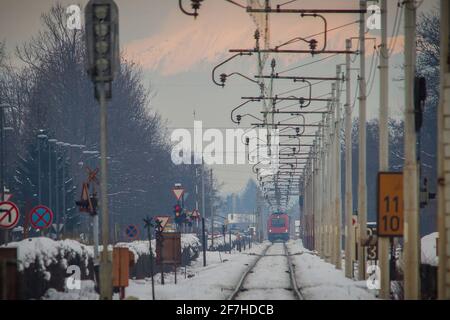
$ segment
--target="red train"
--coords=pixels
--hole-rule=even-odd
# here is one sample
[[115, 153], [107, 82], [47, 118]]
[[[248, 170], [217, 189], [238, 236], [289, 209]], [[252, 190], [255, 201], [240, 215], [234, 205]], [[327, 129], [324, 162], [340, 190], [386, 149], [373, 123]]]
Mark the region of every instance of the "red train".
[[273, 242], [278, 240], [287, 241], [289, 240], [289, 216], [284, 213], [274, 213], [269, 216], [267, 225], [268, 237], [269, 241]]

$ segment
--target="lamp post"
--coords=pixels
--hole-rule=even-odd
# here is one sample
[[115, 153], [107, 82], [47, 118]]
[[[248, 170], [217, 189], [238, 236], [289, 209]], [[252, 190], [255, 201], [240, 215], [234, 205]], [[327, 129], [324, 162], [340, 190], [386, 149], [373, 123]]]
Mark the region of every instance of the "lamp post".
[[[48, 204], [50, 209], [53, 211], [52, 196], [52, 150], [52, 144], [55, 144], [59, 141], [55, 139], [49, 139], [48, 141], [49, 145], [48, 146], [48, 158], [49, 164], [48, 177], [49, 183], [48, 181], [49, 195], [49, 199]], [[53, 147], [53, 152], [55, 152], [55, 147]]]
[[44, 133], [45, 131], [41, 129], [41, 130], [38, 131], [41, 132], [37, 135], [38, 141], [38, 194], [39, 204], [42, 204], [42, 187], [41, 164], [41, 142], [43, 139], [47, 139], [49, 137], [45, 134]]
[[61, 199], [63, 184], [60, 184], [61, 180], [64, 180], [64, 170], [60, 176], [60, 171], [61, 167], [58, 165], [61, 159], [62, 163], [62, 167], [64, 167], [64, 155], [62, 147], [63, 149], [64, 142], [59, 141], [55, 143], [58, 148], [57, 148], [55, 168], [56, 172], [56, 184], [55, 182], [56, 190], [56, 200], [57, 222], [57, 226], [56, 233], [58, 240], [59, 238], [59, 225], [61, 221], [61, 215], [63, 214], [61, 210], [61, 204], [62, 204], [64, 200], [63, 201], [64, 196], [63, 195]]

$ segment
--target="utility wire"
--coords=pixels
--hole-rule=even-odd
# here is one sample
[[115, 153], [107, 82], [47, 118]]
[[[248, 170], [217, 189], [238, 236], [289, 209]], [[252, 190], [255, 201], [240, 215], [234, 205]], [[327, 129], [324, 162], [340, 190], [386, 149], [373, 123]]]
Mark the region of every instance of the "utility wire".
[[[316, 36], [324, 34], [325, 32], [329, 32], [337, 30], [360, 22], [357, 20], [346, 24], [324, 31], [311, 35], [308, 36], [303, 39], [306, 39], [311, 38]], [[296, 67], [291, 68], [280, 72], [277, 74], [282, 74], [296, 69], [299, 68], [315, 63], [317, 63], [335, 56], [338, 54], [334, 54], [326, 57], [322, 59], [317, 60], [307, 64]]]

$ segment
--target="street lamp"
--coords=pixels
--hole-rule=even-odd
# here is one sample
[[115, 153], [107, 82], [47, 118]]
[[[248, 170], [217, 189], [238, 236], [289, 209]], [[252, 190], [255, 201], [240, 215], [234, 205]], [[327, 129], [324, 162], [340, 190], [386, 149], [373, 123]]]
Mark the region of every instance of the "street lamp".
[[38, 140], [38, 196], [40, 206], [42, 203], [42, 195], [41, 168], [41, 141], [44, 139], [48, 139], [48, 137], [45, 133], [45, 130], [41, 129], [40, 128], [39, 133], [37, 136]]
[[[10, 188], [9, 181], [8, 166], [7, 159], [8, 161], [7, 149], [6, 144], [7, 146], [7, 141], [5, 144], [4, 158], [5, 164], [4, 162], [5, 167], [5, 171], [6, 179], [5, 177], [6, 183], [6, 188], [8, 189]], [[4, 138], [6, 141], [6, 132], [14, 132], [14, 128], [12, 127], [4, 127], [3, 131], [5, 134], [5, 138]]]
[[[48, 142], [49, 143], [48, 150], [48, 156], [49, 166], [48, 177], [49, 181], [48, 185], [49, 191], [49, 207], [52, 211], [54, 209], [52, 203], [52, 165], [51, 148], [52, 144], [55, 144], [59, 141], [55, 139], [49, 139]], [[55, 164], [55, 169], [56, 167], [56, 162]], [[55, 153], [55, 149], [53, 149], [54, 151]]]

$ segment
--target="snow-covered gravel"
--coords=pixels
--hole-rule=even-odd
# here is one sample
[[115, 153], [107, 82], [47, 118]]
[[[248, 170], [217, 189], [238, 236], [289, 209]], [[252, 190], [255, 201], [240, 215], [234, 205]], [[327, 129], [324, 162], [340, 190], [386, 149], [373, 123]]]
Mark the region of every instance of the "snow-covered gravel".
[[303, 247], [299, 241], [290, 241], [288, 244], [289, 251], [292, 256], [295, 267], [295, 272], [298, 286], [306, 300], [371, 300], [375, 299], [375, 292], [368, 290], [365, 281], [356, 281], [349, 279], [344, 276], [343, 270], [338, 270], [331, 264], [326, 262]]
[[[240, 253], [234, 250], [232, 254], [215, 251], [207, 251], [207, 266], [203, 267], [202, 255], [186, 269], [186, 279], [184, 269], [179, 269], [177, 276], [178, 282], [175, 286], [173, 272], [165, 275], [165, 285], [160, 285], [160, 275], [155, 276], [156, 300], [220, 300], [227, 299], [234, 289], [243, 273], [247, 270], [248, 266], [258, 258], [257, 254], [261, 254], [269, 243], [254, 244], [251, 249]], [[288, 247], [294, 265], [297, 283], [305, 299], [322, 300], [337, 299], [364, 300], [375, 299], [375, 292], [368, 290], [364, 281], [356, 281], [345, 278], [343, 270], [336, 270], [334, 266], [324, 261], [314, 254], [303, 248], [299, 241], [289, 241]], [[241, 292], [238, 298], [254, 300], [273, 299], [293, 299], [294, 297], [291, 291], [284, 289], [290, 286], [289, 278], [286, 272], [287, 266], [282, 244], [276, 245], [267, 250], [268, 257], [262, 258], [255, 268], [255, 272], [247, 278], [249, 284], [244, 284], [244, 288], [255, 289]], [[82, 291], [61, 293], [51, 289], [46, 293], [45, 299], [95, 299], [99, 296], [93, 291], [93, 282], [82, 282]], [[139, 299], [148, 300], [152, 299], [151, 284], [150, 278], [143, 280], [130, 280], [130, 284], [126, 291], [126, 299]], [[118, 299], [117, 294], [114, 299]]]
[[[202, 255], [190, 266], [187, 269], [187, 274], [190, 278], [184, 278], [184, 270], [181, 270], [177, 278], [178, 282], [175, 286], [173, 274], [169, 277], [165, 276], [165, 286], [158, 283], [155, 287], [156, 295], [156, 299], [161, 300], [200, 300], [204, 299], [215, 300], [222, 300], [227, 299], [238, 282], [242, 274], [253, 260], [257, 258], [256, 254], [260, 254], [267, 244], [252, 245], [252, 249], [241, 253], [234, 251], [232, 254], [220, 252], [207, 252], [207, 266], [203, 267]], [[136, 297], [140, 299], [151, 299], [151, 279], [136, 281], [130, 281], [130, 285], [126, 291], [126, 297]], [[155, 279], [160, 282], [159, 274]]]
[[243, 289], [247, 289], [239, 293], [236, 300], [292, 300], [296, 298], [291, 290], [291, 285], [289, 275], [287, 272], [289, 268], [287, 258], [285, 255], [283, 243], [276, 243], [268, 249], [265, 256], [260, 259], [254, 268], [252, 273], [249, 274], [244, 283]]

